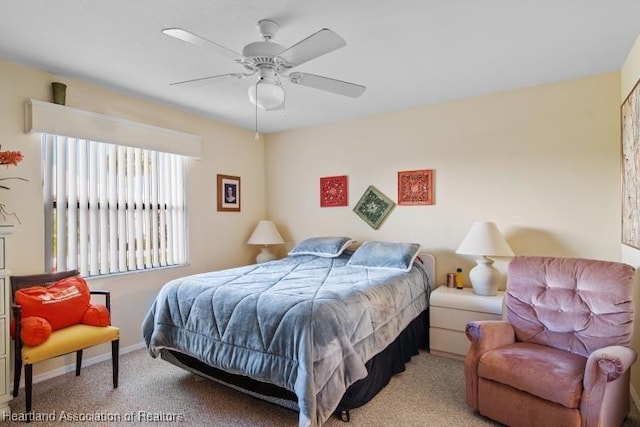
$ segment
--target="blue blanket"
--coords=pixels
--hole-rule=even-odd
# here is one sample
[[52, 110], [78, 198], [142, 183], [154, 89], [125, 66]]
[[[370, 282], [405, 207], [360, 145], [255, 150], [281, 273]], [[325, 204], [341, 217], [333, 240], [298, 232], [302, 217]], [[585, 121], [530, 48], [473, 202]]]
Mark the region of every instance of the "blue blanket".
[[419, 314], [427, 308], [431, 286], [425, 269], [417, 261], [409, 272], [352, 267], [346, 265], [350, 255], [344, 254], [336, 258], [322, 258], [310, 255], [292, 256], [267, 263], [195, 275], [171, 281], [162, 288], [152, 305], [142, 325], [143, 334], [151, 355], [156, 358], [162, 349], [173, 349], [192, 356], [216, 368], [280, 386], [294, 392], [298, 398], [300, 426], [319, 426], [330, 417], [349, 385], [366, 376], [365, 362], [382, 350]]

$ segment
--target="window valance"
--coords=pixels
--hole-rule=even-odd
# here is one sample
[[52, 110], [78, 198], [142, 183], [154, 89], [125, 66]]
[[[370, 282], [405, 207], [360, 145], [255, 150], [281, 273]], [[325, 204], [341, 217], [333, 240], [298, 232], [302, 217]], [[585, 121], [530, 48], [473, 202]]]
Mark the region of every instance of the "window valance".
[[201, 158], [201, 136], [128, 120], [33, 99], [27, 101], [25, 105], [25, 131], [29, 133], [33, 132], [53, 134], [140, 148], [197, 158]]

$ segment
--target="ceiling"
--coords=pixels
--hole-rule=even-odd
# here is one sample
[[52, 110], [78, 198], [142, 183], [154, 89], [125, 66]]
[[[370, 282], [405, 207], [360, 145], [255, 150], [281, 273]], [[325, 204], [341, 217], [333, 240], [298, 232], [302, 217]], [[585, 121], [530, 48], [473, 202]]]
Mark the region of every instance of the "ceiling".
[[170, 83], [214, 75], [244, 71], [241, 66], [222, 55], [163, 35], [161, 29], [178, 26], [240, 53], [247, 43], [261, 40], [255, 26], [260, 19], [268, 18], [281, 24], [273, 41], [288, 47], [323, 28], [330, 28], [348, 41], [346, 46], [293, 69], [364, 85], [368, 88], [360, 98], [350, 98], [285, 82], [286, 100], [285, 111], [258, 112], [258, 131], [266, 133], [326, 123], [534, 85], [620, 70], [640, 29], [640, 1], [634, 0], [301, 0], [0, 0], [0, 59], [22, 64], [69, 77], [190, 111], [253, 131], [256, 123], [255, 110], [246, 93], [253, 79], [234, 80], [198, 87], [170, 86]]

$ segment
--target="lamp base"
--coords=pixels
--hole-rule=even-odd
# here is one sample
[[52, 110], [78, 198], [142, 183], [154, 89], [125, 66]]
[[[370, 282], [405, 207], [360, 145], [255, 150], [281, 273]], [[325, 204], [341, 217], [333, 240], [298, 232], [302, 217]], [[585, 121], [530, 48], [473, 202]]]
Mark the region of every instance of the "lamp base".
[[477, 265], [469, 271], [469, 276], [474, 292], [479, 295], [486, 296], [492, 296], [497, 294], [501, 275], [499, 271], [493, 266], [494, 261], [484, 256], [476, 260]]
[[274, 260], [276, 259], [276, 256], [271, 252], [267, 246], [265, 246], [261, 248], [261, 252], [257, 255], [256, 260], [257, 263], [262, 263]]

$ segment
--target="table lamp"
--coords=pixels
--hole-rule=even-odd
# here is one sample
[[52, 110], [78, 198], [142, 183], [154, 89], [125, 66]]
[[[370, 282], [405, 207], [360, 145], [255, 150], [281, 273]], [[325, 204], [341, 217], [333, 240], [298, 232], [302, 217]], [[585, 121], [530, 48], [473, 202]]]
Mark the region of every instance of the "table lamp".
[[496, 226], [494, 222], [476, 222], [472, 226], [456, 251], [457, 254], [480, 255], [476, 260], [477, 265], [469, 271], [469, 277], [475, 294], [488, 296], [497, 294], [500, 281], [500, 272], [493, 265], [494, 261], [488, 256], [514, 256], [514, 253]]
[[275, 255], [269, 250], [268, 245], [284, 244], [284, 242], [272, 221], [266, 220], [261, 220], [256, 227], [249, 239], [247, 243], [253, 245], [263, 245], [261, 252], [257, 255], [256, 262], [258, 263], [262, 263], [276, 259]]

